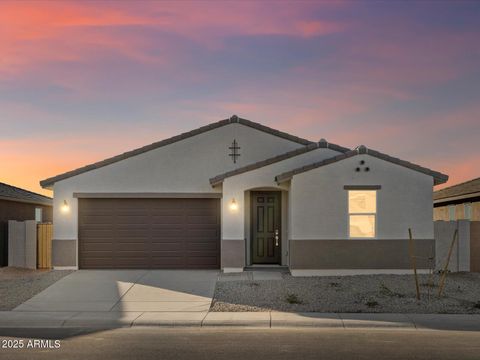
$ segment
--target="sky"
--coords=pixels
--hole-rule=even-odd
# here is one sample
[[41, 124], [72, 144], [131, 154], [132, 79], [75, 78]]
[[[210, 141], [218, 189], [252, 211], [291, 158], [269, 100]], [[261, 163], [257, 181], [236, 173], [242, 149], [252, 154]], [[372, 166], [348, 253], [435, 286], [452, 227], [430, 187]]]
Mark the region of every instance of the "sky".
[[235, 115], [314, 141], [324, 138], [333, 143], [352, 148], [360, 144], [447, 174], [450, 185], [480, 176], [480, 1], [275, 1], [177, 1], [0, 1], [0, 181], [52, 196], [52, 192], [39, 187], [39, 180]]

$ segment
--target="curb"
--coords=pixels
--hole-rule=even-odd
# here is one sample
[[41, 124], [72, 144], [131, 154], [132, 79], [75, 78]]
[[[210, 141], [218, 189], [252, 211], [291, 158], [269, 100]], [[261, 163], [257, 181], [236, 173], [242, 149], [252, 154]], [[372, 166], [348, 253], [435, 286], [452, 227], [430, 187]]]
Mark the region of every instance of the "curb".
[[23, 328], [71, 328], [108, 329], [124, 327], [164, 327], [227, 328], [269, 328], [273, 329], [290, 328], [330, 329], [351, 330], [359, 329], [394, 330], [439, 330], [462, 331], [480, 331], [480, 315], [472, 314], [397, 314], [375, 313], [305, 313], [269, 312], [29, 312], [7, 311], [0, 313], [0, 329]]

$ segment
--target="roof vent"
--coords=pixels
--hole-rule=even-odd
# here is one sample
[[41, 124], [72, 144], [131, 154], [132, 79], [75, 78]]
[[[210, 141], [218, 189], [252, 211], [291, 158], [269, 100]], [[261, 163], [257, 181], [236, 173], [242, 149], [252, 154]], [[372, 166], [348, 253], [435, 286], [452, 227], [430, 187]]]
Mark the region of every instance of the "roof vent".
[[328, 145], [328, 141], [327, 143], [326, 139], [322, 138], [318, 143], [318, 146], [321, 148], [326, 148]]
[[233, 122], [238, 122], [238, 118], [239, 119], [237, 115], [233, 115], [230, 117], [230, 121]]
[[356, 149], [359, 154], [366, 154], [367, 150], [366, 146], [365, 145], [361, 145], [356, 148]]

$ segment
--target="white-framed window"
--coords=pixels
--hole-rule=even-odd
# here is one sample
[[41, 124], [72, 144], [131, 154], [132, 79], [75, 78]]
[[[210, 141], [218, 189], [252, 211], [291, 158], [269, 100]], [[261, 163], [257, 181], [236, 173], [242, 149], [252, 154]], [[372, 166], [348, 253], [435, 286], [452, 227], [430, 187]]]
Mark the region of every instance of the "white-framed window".
[[471, 220], [472, 216], [471, 205], [471, 203], [464, 203], [464, 218], [468, 220]]
[[452, 221], [456, 220], [456, 206], [454, 205], [450, 205], [448, 206], [449, 220]]
[[35, 208], [35, 221], [38, 222], [42, 222], [43, 218], [43, 209], [41, 208]]
[[377, 190], [348, 190], [348, 205], [349, 227], [349, 238], [375, 238], [376, 234], [377, 201]]

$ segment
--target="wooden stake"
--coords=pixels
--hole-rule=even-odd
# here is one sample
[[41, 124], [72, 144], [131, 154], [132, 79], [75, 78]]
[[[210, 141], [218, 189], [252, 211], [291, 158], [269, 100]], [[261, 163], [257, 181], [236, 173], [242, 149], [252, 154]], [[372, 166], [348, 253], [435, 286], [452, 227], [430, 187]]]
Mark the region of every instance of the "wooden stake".
[[420, 292], [418, 279], [416, 267], [416, 260], [414, 252], [414, 245], [413, 241], [412, 232], [410, 228], [408, 229], [409, 235], [409, 254], [411, 259], [411, 263], [413, 268], [415, 280], [416, 290], [416, 296], [417, 300], [420, 300]]
[[453, 251], [454, 245], [458, 237], [458, 229], [455, 229], [455, 230], [452, 242], [450, 246], [445, 265], [440, 281], [439, 288], [438, 296], [441, 297], [442, 293], [444, 287], [448, 269], [449, 264], [451, 256]]

